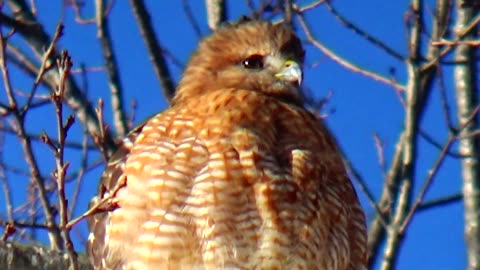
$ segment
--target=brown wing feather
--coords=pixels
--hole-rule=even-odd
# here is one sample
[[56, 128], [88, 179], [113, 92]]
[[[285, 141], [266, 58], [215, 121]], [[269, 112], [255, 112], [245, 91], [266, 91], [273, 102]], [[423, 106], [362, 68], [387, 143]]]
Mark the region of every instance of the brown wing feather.
[[[110, 223], [111, 211], [108, 211], [110, 201], [100, 206], [98, 212], [86, 218], [91, 233], [88, 238], [86, 249], [94, 269], [113, 269], [111, 270], [121, 269], [122, 262], [122, 258], [121, 254], [111, 254], [105, 242], [107, 236], [106, 231]], [[95, 206], [106, 196], [110, 196], [109, 191], [114, 190], [121, 177], [125, 177], [123, 173], [126, 161], [136, 139], [140, 134], [146, 122], [144, 122], [132, 130], [122, 141], [118, 149], [110, 158], [100, 179], [98, 195], [93, 198], [89, 204], [89, 208]], [[106, 260], [109, 256], [115, 259]], [[108, 265], [104, 264], [108, 261]]]

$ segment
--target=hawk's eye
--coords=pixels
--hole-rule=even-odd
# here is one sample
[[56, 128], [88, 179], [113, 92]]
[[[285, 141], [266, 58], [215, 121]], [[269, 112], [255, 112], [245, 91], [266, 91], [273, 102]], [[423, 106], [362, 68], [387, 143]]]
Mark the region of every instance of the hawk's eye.
[[243, 66], [248, 69], [259, 69], [263, 68], [263, 56], [258, 54], [256, 54], [250, 56], [243, 61]]

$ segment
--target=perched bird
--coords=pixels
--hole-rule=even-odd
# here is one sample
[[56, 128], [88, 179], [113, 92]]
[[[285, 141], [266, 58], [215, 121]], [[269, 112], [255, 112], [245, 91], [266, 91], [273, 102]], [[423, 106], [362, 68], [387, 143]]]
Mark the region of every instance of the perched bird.
[[303, 107], [301, 94], [302, 68], [304, 52], [300, 41], [288, 27], [267, 22], [243, 20], [237, 23], [225, 25], [199, 43], [199, 49], [193, 54], [180, 82], [170, 108], [154, 116], [127, 137], [125, 143], [110, 161], [102, 178], [102, 192], [92, 203], [109, 198], [105, 204], [111, 207], [110, 211], [97, 213], [89, 219], [90, 230], [88, 252], [95, 269], [306, 269], [350, 270], [366, 269], [366, 231], [365, 218], [353, 187], [348, 177], [334, 139], [323, 123]]

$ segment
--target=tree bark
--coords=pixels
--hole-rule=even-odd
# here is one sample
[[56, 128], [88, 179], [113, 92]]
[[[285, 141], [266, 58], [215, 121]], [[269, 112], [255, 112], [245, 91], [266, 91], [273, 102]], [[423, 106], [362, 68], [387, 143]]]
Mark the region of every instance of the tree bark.
[[[477, 70], [475, 60], [475, 47], [468, 44], [460, 43], [455, 50], [455, 58], [456, 64], [454, 72], [455, 88], [458, 111], [457, 115], [459, 124], [464, 127], [459, 134], [464, 138], [459, 141], [459, 152], [467, 157], [461, 160], [462, 171], [464, 203], [465, 209], [464, 217], [465, 223], [465, 228], [464, 233], [467, 246], [468, 270], [480, 270], [480, 229], [479, 225], [480, 219], [480, 184], [479, 143], [478, 136], [467, 136], [478, 128], [478, 118], [475, 114], [475, 109], [478, 103], [476, 84], [477, 78], [476, 79]], [[460, 0], [456, 2], [457, 8], [457, 20], [455, 26], [456, 33], [462, 32], [472, 19], [474, 12], [474, 8], [465, 4], [465, 1]], [[475, 33], [476, 27], [474, 27], [460, 42], [468, 41], [475, 38]]]

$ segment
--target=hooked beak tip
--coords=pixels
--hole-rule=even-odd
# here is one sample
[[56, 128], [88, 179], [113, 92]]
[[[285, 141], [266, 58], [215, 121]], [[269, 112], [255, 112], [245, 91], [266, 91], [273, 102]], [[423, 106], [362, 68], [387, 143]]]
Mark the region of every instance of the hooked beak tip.
[[302, 81], [302, 71], [300, 65], [294, 61], [290, 60], [289, 60], [284, 63], [284, 67], [282, 69], [279, 73], [275, 74], [276, 77], [282, 80], [296, 84], [298, 86], [300, 86]]

